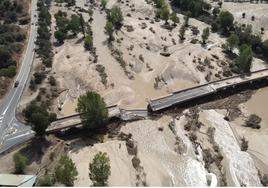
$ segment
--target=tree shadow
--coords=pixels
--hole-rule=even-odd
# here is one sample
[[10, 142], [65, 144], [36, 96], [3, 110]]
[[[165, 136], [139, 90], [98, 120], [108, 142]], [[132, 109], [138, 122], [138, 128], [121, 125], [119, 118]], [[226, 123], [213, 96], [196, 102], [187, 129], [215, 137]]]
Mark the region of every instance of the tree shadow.
[[28, 165], [32, 164], [33, 162], [37, 162], [35, 163], [40, 164], [42, 159], [42, 157], [46, 151], [51, 145], [51, 142], [50, 142], [44, 138], [35, 138], [31, 140], [31, 141], [26, 147], [22, 148], [19, 152], [25, 156], [27, 157], [28, 161]]
[[75, 42], [75, 44], [79, 44], [83, 42], [84, 38], [84, 37], [80, 38]]

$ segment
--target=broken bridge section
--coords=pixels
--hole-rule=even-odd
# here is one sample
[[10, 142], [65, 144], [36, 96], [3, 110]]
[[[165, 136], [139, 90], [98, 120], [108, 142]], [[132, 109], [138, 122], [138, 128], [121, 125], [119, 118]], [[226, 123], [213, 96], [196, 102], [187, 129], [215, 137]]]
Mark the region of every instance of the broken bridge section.
[[150, 100], [149, 102], [149, 106], [150, 108], [153, 112], [165, 109], [166, 108], [194, 99], [218, 92], [218, 91], [237, 86], [238, 85], [247, 83], [251, 84], [255, 81], [265, 79], [268, 77], [268, 69], [264, 69], [252, 72], [248, 75], [240, 75], [224, 79], [217, 81], [211, 82], [206, 84], [191, 88], [174, 92], [170, 95], [155, 99]]

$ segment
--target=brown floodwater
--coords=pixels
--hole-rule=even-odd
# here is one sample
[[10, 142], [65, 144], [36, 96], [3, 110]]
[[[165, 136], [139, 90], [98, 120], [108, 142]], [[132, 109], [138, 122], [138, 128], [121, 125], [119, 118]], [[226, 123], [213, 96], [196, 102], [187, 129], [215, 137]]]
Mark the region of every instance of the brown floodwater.
[[261, 126], [262, 125], [268, 126], [268, 109], [267, 111], [268, 103], [268, 87], [266, 87], [261, 89], [260, 89], [253, 95], [251, 99], [246, 102], [245, 105], [251, 113], [256, 114], [262, 118]]

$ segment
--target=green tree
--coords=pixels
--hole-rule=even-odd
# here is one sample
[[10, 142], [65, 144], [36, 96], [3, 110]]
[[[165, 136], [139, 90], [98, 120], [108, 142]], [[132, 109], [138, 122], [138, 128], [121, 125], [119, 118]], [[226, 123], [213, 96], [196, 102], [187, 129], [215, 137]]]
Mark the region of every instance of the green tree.
[[30, 120], [33, 125], [33, 129], [36, 133], [38, 136], [42, 136], [45, 135], [46, 131], [47, 128], [50, 123], [49, 120], [48, 116], [45, 115], [39, 112], [36, 112], [31, 115], [31, 119]]
[[93, 40], [91, 35], [88, 35], [85, 37], [84, 44], [85, 49], [90, 50], [92, 49], [93, 45]]
[[170, 19], [172, 20], [174, 26], [178, 23], [180, 23], [180, 20], [178, 16], [177, 18], [177, 14], [174, 12], [170, 15]]
[[74, 181], [75, 179], [76, 181], [76, 177], [78, 174], [76, 167], [74, 163], [71, 158], [70, 158], [66, 155], [63, 155], [59, 161], [59, 163], [55, 169], [55, 174], [57, 181], [58, 181], [68, 186], [72, 186]]
[[107, 153], [99, 152], [94, 157], [92, 163], [89, 164], [89, 172], [90, 170], [89, 176], [92, 182], [93, 182], [93, 186], [107, 186], [108, 184], [108, 179], [111, 173], [110, 160], [108, 156], [107, 157]]
[[9, 66], [8, 68], [4, 68], [0, 69], [0, 76], [10, 77], [11, 78], [15, 76], [16, 74], [16, 66]]
[[179, 31], [179, 37], [182, 42], [185, 38], [184, 37], [186, 29], [187, 28], [183, 25], [182, 25]]
[[107, 21], [105, 27], [105, 31], [106, 33], [109, 37], [109, 41], [112, 41], [114, 39], [113, 35], [114, 29], [113, 24], [111, 22]]
[[123, 24], [122, 25], [123, 21], [123, 15], [121, 10], [120, 7], [116, 6], [115, 6], [110, 10], [109, 11], [107, 16], [107, 20], [112, 23], [115, 29], [118, 30], [120, 29]]
[[238, 57], [236, 61], [236, 63], [238, 67], [240, 72], [242, 73], [246, 73], [250, 72], [250, 69], [252, 64], [253, 56], [252, 58], [253, 54], [252, 56], [252, 50], [251, 46], [246, 45], [242, 45], [240, 48], [239, 56]]
[[210, 32], [210, 31], [208, 27], [204, 29], [202, 35], [201, 34], [202, 39], [202, 43], [205, 44], [206, 44], [207, 39], [208, 39]]
[[55, 37], [60, 44], [62, 44], [64, 41], [66, 37], [66, 34], [60, 30], [57, 30], [54, 34]]
[[70, 29], [73, 33], [75, 35], [82, 30], [81, 29], [80, 17], [76, 15], [72, 15], [71, 18], [71, 19], [68, 24], [67, 27], [69, 31]]
[[160, 15], [161, 19], [165, 20], [165, 24], [168, 24], [168, 22], [170, 15], [170, 11], [168, 6], [166, 5], [162, 7], [161, 7], [160, 11]]
[[44, 105], [39, 105], [35, 102], [31, 102], [25, 109], [24, 111], [24, 115], [27, 121], [32, 125], [33, 129], [36, 133], [37, 136], [41, 137], [45, 135], [46, 131], [47, 128], [50, 123], [55, 120], [56, 116], [54, 113], [50, 113], [47, 111], [47, 107]]
[[103, 10], [105, 10], [106, 9], [107, 1], [108, 0], [101, 0], [101, 5]]
[[227, 38], [227, 42], [226, 45], [228, 50], [231, 51], [233, 50], [233, 48], [238, 46], [239, 44], [239, 38], [236, 34], [232, 33], [228, 39]]
[[87, 92], [86, 94], [79, 97], [76, 111], [80, 113], [81, 120], [84, 127], [88, 129], [100, 128], [102, 126], [107, 122], [108, 116], [108, 111], [106, 107], [106, 105], [103, 99], [98, 93], [92, 92]]
[[25, 156], [18, 152], [14, 154], [13, 159], [15, 166], [15, 173], [18, 174], [23, 174], [26, 167], [26, 165], [28, 160]]
[[220, 27], [222, 28], [224, 32], [230, 31], [229, 30], [233, 25], [234, 18], [232, 14], [230, 12], [226, 11], [222, 11], [219, 16]]

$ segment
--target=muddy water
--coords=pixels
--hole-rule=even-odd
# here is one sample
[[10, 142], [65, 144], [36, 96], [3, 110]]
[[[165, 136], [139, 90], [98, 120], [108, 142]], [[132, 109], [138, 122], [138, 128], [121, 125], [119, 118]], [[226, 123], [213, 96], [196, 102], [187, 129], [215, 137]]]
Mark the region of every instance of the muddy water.
[[72, 115], [76, 113], [75, 110], [77, 106], [77, 101], [79, 100], [72, 100], [74, 101], [67, 100], [69, 101], [66, 101], [62, 107], [62, 111], [60, 112], [64, 115], [62, 116], [68, 116]]
[[252, 96], [252, 98], [248, 101], [247, 101], [245, 105], [251, 113], [252, 113], [256, 114], [262, 118], [262, 120], [261, 125], [264, 126], [268, 127], [268, 113], [267, 109], [268, 105], [268, 87], [260, 89]]

